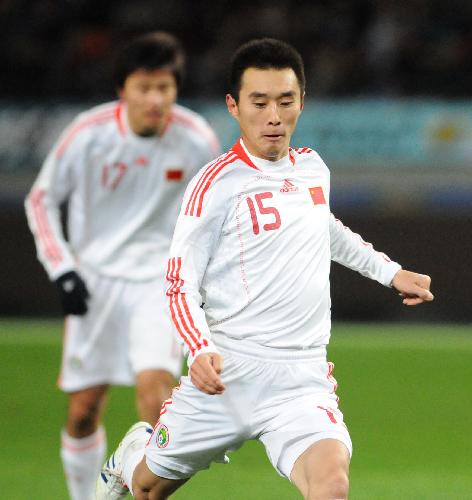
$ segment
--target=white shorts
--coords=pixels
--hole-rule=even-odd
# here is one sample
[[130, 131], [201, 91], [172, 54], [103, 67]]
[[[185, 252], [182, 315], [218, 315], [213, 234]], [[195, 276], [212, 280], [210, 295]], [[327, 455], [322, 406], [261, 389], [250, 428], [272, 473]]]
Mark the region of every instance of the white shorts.
[[171, 399], [164, 404], [160, 419], [146, 448], [145, 454], [148, 468], [158, 476], [170, 479], [181, 479], [190, 477], [200, 470], [208, 468], [212, 461], [227, 463], [226, 452], [238, 449], [247, 439], [258, 439], [263, 443], [270, 461], [279, 474], [289, 479], [295, 460], [314, 443], [322, 439], [331, 438], [341, 441], [352, 455], [352, 445], [350, 437], [337, 404], [336, 383], [332, 375], [333, 363], [326, 363], [326, 351], [324, 347], [302, 353], [295, 359], [280, 353], [275, 357], [265, 358], [220, 349], [224, 359], [222, 378], [227, 390], [221, 395], [212, 396], [199, 391], [188, 377], [182, 377], [180, 387], [174, 390]]
[[122, 385], [134, 385], [136, 374], [147, 369], [165, 369], [177, 377], [181, 374], [182, 358], [181, 348], [175, 336], [166, 305], [164, 290], [164, 277], [144, 282], [136, 282], [100, 276], [81, 271], [90, 293], [89, 310], [85, 316], [70, 316], [66, 318], [61, 372], [57, 385], [66, 392], [72, 392], [101, 384]]

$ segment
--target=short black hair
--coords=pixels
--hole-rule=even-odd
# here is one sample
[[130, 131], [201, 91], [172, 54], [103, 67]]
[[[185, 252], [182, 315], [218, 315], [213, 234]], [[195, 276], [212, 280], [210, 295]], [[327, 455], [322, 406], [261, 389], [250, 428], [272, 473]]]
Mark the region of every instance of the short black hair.
[[262, 38], [249, 41], [239, 47], [233, 56], [230, 67], [229, 84], [229, 92], [237, 102], [238, 102], [242, 76], [245, 70], [249, 68], [264, 69], [282, 69], [291, 68], [294, 72], [298, 80], [302, 94], [304, 93], [305, 85], [305, 76], [303, 59], [297, 50], [289, 44], [280, 40], [269, 38]]
[[117, 55], [115, 60], [114, 75], [114, 80], [115, 84], [119, 89], [123, 87], [128, 76], [134, 72], [141, 69], [148, 71], [159, 69], [168, 69], [174, 75], [177, 85], [180, 87], [183, 77], [185, 61], [185, 55], [180, 43], [174, 36], [166, 32], [161, 31], [157, 31], [142, 35], [134, 39], [123, 48]]

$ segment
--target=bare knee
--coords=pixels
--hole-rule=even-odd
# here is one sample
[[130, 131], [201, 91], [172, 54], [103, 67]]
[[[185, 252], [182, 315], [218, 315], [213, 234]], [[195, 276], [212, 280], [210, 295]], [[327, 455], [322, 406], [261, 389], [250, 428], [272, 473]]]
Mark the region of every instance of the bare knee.
[[89, 389], [70, 394], [69, 397], [69, 406], [66, 427], [67, 432], [72, 436], [78, 438], [85, 437], [94, 433], [97, 429], [102, 415], [105, 402], [105, 389], [102, 390], [98, 389]]
[[165, 500], [182, 485], [187, 481], [187, 479], [177, 480], [172, 480], [159, 477], [150, 471], [144, 460], [137, 466], [133, 475], [132, 483], [133, 497], [138, 500]]
[[348, 474], [350, 457], [346, 446], [339, 441], [332, 439], [325, 439], [315, 443], [300, 456], [295, 463], [291, 475], [291, 480], [300, 491], [306, 500], [345, 500], [348, 496], [349, 485]]
[[310, 481], [308, 484], [308, 489], [306, 497], [306, 500], [344, 500], [348, 498], [349, 486], [349, 481], [347, 472], [339, 468], [328, 472], [325, 476], [320, 478], [316, 481]]

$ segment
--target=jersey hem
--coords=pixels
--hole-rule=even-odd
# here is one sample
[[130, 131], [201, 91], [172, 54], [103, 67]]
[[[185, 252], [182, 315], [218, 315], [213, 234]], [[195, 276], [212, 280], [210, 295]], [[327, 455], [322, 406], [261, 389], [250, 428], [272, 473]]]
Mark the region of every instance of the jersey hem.
[[218, 349], [241, 356], [247, 357], [264, 361], [277, 362], [285, 362], [306, 360], [307, 361], [314, 361], [325, 360], [327, 355], [326, 344], [304, 348], [281, 348], [265, 346], [260, 344], [243, 339], [232, 339], [223, 335], [214, 334], [212, 340]]

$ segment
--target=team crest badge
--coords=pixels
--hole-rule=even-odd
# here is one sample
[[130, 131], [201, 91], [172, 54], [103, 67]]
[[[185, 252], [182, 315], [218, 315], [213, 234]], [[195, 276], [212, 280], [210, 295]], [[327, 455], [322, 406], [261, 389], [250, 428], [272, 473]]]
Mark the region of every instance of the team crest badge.
[[160, 423], [157, 429], [156, 435], [156, 439], [157, 445], [160, 448], [164, 448], [168, 445], [169, 441], [169, 434], [168, 429], [165, 425], [161, 424]]

